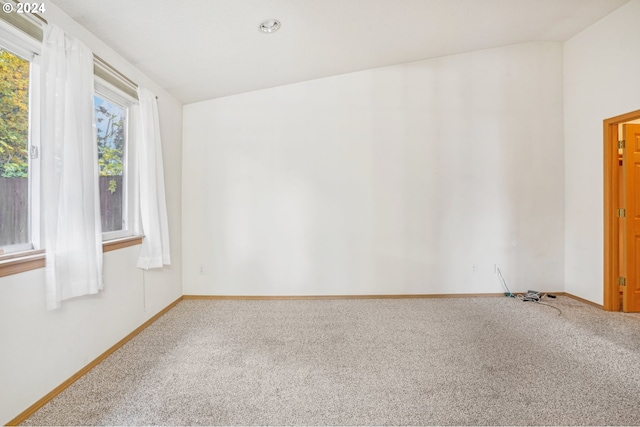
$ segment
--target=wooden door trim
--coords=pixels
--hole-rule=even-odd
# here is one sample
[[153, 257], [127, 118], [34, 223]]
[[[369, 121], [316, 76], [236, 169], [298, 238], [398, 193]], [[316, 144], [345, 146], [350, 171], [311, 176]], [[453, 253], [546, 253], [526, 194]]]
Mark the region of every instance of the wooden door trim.
[[640, 109], [628, 113], [603, 120], [604, 143], [603, 147], [604, 169], [604, 300], [603, 309], [609, 311], [619, 311], [618, 269], [617, 263], [619, 258], [619, 238], [616, 221], [618, 221], [616, 211], [620, 207], [618, 175], [618, 149], [617, 145], [618, 137], [618, 125], [633, 120], [640, 119]]

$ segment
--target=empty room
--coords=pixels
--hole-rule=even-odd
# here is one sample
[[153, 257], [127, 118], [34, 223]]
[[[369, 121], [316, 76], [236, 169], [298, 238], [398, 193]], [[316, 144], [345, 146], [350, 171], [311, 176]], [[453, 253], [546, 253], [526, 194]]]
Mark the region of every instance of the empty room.
[[8, 425], [640, 425], [640, 232], [640, 0], [44, 0], [36, 2], [0, 0], [0, 423]]

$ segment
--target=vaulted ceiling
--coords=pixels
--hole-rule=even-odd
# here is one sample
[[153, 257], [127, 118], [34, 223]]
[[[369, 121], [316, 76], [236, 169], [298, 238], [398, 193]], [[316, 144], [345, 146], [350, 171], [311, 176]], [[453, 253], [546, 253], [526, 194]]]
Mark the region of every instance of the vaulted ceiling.
[[[134, 0], [52, 0], [52, 2], [166, 89], [185, 104], [286, 84], [379, 67], [530, 41], [565, 41], [627, 2], [629, 0]], [[259, 23], [268, 18], [280, 19], [282, 26], [279, 31], [269, 34], [258, 32]]]

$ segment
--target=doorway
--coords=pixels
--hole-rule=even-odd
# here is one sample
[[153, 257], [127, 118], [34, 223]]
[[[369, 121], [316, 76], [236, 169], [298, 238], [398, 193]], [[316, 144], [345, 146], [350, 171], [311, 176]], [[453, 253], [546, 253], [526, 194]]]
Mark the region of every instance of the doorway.
[[640, 312], [640, 110], [632, 112], [604, 120], [604, 298], [603, 309], [610, 311]]

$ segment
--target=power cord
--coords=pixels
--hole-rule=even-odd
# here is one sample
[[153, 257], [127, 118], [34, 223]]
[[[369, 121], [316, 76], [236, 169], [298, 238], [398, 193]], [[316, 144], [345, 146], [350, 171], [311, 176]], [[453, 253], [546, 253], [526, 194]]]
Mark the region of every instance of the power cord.
[[542, 302], [538, 302], [538, 304], [547, 306], [553, 308], [558, 311], [558, 315], [561, 315], [562, 313], [562, 311], [557, 307], [553, 305], [546, 303]]
[[507, 283], [502, 274], [500, 268], [496, 267], [496, 270], [498, 274], [502, 284], [505, 290], [505, 296], [518, 299], [524, 302], [534, 302], [538, 304], [547, 306], [553, 308], [558, 311], [558, 315], [562, 315], [562, 311], [557, 307], [553, 305], [546, 303], [542, 302], [542, 299], [546, 297], [554, 299], [557, 297], [551, 294], [544, 293], [544, 294], [538, 291], [529, 290], [523, 294], [513, 294], [508, 287]]
[[517, 296], [511, 292], [508, 287], [506, 281], [503, 276], [499, 267], [496, 266], [496, 270], [498, 274], [504, 288], [506, 290], [505, 295], [505, 296], [509, 297], [514, 298]]

